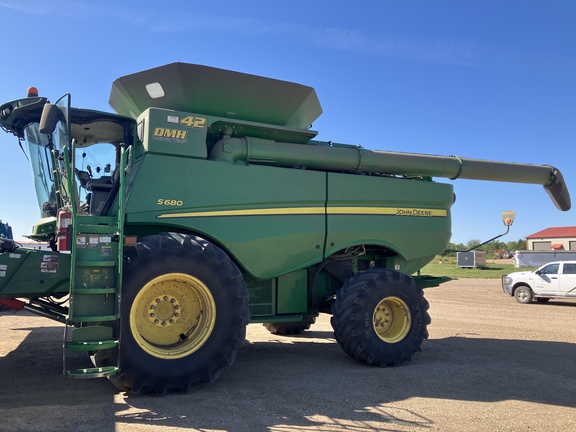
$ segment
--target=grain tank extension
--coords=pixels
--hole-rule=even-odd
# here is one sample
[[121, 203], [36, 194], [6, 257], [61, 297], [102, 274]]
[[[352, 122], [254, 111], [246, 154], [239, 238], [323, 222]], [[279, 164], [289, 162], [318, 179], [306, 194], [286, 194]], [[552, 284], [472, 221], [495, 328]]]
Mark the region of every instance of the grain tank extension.
[[[234, 362], [248, 323], [261, 323], [274, 334], [297, 334], [309, 329], [321, 312], [330, 314], [335, 337], [344, 352], [363, 363], [376, 366], [397, 365], [410, 360], [427, 337], [430, 319], [422, 288], [440, 284], [443, 279], [413, 275], [449, 245], [451, 230], [450, 209], [455, 199], [452, 184], [436, 182], [432, 178], [492, 180], [542, 185], [560, 210], [570, 209], [570, 198], [559, 170], [554, 167], [370, 150], [357, 146], [315, 140], [317, 133], [309, 127], [323, 113], [314, 89], [298, 84], [197, 65], [175, 63], [116, 79], [112, 86], [110, 104], [117, 114], [71, 107], [69, 94], [52, 104], [31, 88], [27, 97], [0, 104], [0, 126], [24, 142], [33, 171], [40, 217], [29, 238], [50, 243], [51, 251], [27, 249], [10, 240], [0, 239], [0, 304], [29, 311], [63, 323], [65, 335], [65, 374], [72, 378], [108, 377], [115, 386], [133, 393], [185, 391], [213, 381]], [[69, 351], [85, 351], [93, 364], [79, 369], [68, 366]]]

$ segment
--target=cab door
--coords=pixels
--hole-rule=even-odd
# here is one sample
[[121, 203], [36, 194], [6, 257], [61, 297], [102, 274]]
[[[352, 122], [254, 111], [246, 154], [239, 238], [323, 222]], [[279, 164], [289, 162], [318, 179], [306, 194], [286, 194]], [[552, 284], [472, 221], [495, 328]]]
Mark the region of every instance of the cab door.
[[560, 288], [559, 279], [560, 263], [552, 263], [537, 269], [534, 280], [534, 292], [538, 295], [558, 295]]

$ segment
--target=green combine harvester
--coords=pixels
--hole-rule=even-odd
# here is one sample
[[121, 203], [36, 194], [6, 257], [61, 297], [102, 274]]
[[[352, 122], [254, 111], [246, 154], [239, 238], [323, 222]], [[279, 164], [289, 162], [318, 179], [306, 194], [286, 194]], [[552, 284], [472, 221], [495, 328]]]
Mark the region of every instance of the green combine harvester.
[[117, 114], [71, 107], [69, 94], [52, 104], [30, 87], [28, 97], [0, 105], [0, 126], [25, 143], [32, 168], [41, 217], [28, 238], [51, 244], [51, 251], [27, 249], [8, 239], [0, 240], [0, 304], [50, 318], [64, 324], [65, 351], [86, 351], [93, 364], [73, 369], [64, 354], [64, 371], [71, 378], [107, 377], [118, 388], [135, 394], [190, 390], [216, 380], [223, 370], [233, 364], [249, 323], [261, 323], [274, 334], [298, 334], [308, 329], [320, 313], [330, 314], [336, 340], [347, 354], [363, 363], [376, 366], [399, 365], [420, 351], [430, 319], [422, 289], [442, 283], [442, 278], [411, 277], [447, 247], [451, 234], [450, 209], [454, 202], [453, 185], [432, 181], [433, 177], [542, 184], [560, 211], [570, 209], [570, 198], [560, 171], [553, 167], [369, 150], [362, 147], [315, 140], [317, 133], [308, 127], [323, 112], [313, 87], [192, 64], [175, 63], [116, 79], [111, 89], [110, 104]]

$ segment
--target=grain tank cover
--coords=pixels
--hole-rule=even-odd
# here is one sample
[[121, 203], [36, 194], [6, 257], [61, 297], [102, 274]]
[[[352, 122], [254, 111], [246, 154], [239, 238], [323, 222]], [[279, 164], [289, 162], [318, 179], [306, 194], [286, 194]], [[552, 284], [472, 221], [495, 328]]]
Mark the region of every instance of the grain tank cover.
[[305, 129], [322, 114], [322, 109], [314, 89], [310, 87], [294, 83], [204, 66], [184, 63], [174, 63], [118, 78], [113, 84], [109, 104], [117, 113], [136, 118], [149, 107], [154, 107], [275, 125], [297, 129]]

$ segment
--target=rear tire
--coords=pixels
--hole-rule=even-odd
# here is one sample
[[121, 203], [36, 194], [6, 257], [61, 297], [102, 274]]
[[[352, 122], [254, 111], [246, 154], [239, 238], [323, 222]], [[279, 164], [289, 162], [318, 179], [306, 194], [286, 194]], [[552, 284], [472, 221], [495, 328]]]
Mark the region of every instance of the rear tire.
[[309, 329], [316, 321], [316, 315], [306, 315], [302, 321], [294, 322], [279, 322], [263, 323], [264, 327], [273, 334], [278, 335], [298, 335]]
[[360, 362], [378, 366], [397, 365], [410, 360], [415, 353], [421, 351], [421, 344], [428, 336], [427, 326], [431, 321], [428, 312], [429, 305], [423, 296], [422, 289], [418, 287], [413, 279], [401, 273], [384, 269], [373, 269], [358, 273], [348, 280], [337, 294], [332, 309], [333, 315], [331, 320], [336, 340], [346, 353]]
[[178, 390], [185, 393], [204, 384], [214, 382], [224, 369], [232, 365], [245, 339], [246, 326], [249, 322], [248, 293], [239, 269], [221, 249], [199, 238], [173, 233], [143, 237], [125, 260], [119, 349], [97, 352], [92, 358], [97, 366], [114, 365], [119, 357], [120, 372], [108, 378], [118, 388], [136, 394], [151, 392], [162, 395], [171, 390]]
[[534, 297], [532, 290], [527, 286], [520, 286], [516, 288], [514, 292], [514, 296], [517, 301], [522, 304], [528, 304], [532, 302]]

